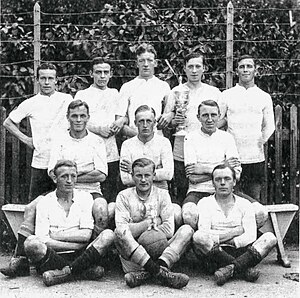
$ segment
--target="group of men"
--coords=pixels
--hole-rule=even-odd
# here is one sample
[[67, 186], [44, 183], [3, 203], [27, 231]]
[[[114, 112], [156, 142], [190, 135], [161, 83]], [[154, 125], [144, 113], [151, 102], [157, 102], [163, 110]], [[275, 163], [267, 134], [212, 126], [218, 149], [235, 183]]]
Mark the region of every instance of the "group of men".
[[[233, 87], [221, 93], [217, 88], [201, 82], [205, 67], [203, 55], [199, 53], [189, 54], [183, 63], [187, 82], [170, 90], [169, 85], [154, 75], [157, 59], [156, 52], [152, 45], [141, 43], [136, 52], [139, 75], [121, 87], [120, 92], [107, 86], [113, 72], [110, 63], [102, 58], [95, 58], [92, 63], [90, 73], [93, 83], [88, 89], [78, 91], [73, 101], [71, 96], [56, 91], [56, 67], [49, 63], [42, 64], [36, 72], [40, 90], [37, 95], [23, 102], [10, 113], [4, 124], [8, 131], [34, 150], [33, 154], [29, 202], [25, 209], [24, 220], [19, 230], [16, 249], [8, 267], [0, 269], [4, 275], [12, 277], [28, 275], [31, 262], [43, 277], [44, 284], [48, 286], [79, 278], [98, 280], [104, 275], [103, 264], [108, 252], [116, 246], [125, 275], [126, 285], [136, 287], [153, 278], [163, 285], [175, 288], [182, 288], [188, 284], [189, 278], [186, 274], [172, 272], [171, 268], [188, 249], [192, 248], [196, 255], [214, 276], [218, 285], [222, 285], [232, 277], [237, 276], [252, 282], [257, 280], [260, 272], [253, 268], [276, 244], [276, 237], [271, 233], [266, 233], [257, 238], [257, 228], [264, 224], [267, 215], [259, 200], [264, 171], [264, 155], [263, 146], [274, 131], [274, 117], [271, 97], [255, 85], [256, 66], [253, 57], [243, 56], [237, 60], [238, 83]], [[141, 235], [152, 229], [163, 234], [167, 242], [159, 256], [154, 256], [140, 243]], [[189, 102], [185, 113], [176, 108], [175, 94], [179, 87], [189, 91]], [[169, 139], [163, 136], [162, 130], [175, 128], [178, 124], [185, 127], [186, 136], [175, 135], [173, 148]], [[19, 131], [17, 124], [26, 117], [31, 121], [32, 138]], [[122, 135], [124, 140], [119, 149], [116, 140], [116, 135]], [[66, 251], [74, 251], [70, 259]]]

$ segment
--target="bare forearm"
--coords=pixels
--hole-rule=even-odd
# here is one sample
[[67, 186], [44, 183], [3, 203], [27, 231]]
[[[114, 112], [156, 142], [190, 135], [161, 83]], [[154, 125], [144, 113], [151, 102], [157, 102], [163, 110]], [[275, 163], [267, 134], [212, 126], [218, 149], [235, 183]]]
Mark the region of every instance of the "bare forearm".
[[134, 238], [139, 237], [143, 232], [147, 230], [151, 223], [151, 219], [146, 219], [142, 221], [137, 223], [131, 223], [129, 224], [129, 228]]
[[77, 176], [77, 182], [82, 183], [90, 183], [101, 182], [105, 181], [106, 177], [106, 175], [98, 170], [94, 170], [86, 173], [82, 173]]
[[136, 130], [135, 130], [127, 125], [124, 125], [122, 129], [122, 134], [129, 137], [133, 137], [137, 135], [137, 134]]
[[211, 181], [211, 175], [209, 174], [192, 174], [188, 176], [190, 183], [195, 184]]
[[90, 239], [92, 234], [92, 230], [88, 229], [85, 229], [74, 228], [70, 229], [67, 229], [50, 234], [50, 237], [54, 240], [55, 240], [63, 242], [84, 243], [87, 243]]
[[240, 226], [238, 227], [233, 228], [228, 232], [219, 236], [219, 241], [220, 243], [224, 243], [229, 241], [238, 236], [242, 235], [244, 232], [244, 231], [243, 227]]
[[79, 250], [86, 247], [87, 243], [83, 243], [69, 242], [60, 241], [52, 239], [49, 239], [46, 243], [47, 246], [55, 250], [56, 251], [62, 251], [75, 250]]

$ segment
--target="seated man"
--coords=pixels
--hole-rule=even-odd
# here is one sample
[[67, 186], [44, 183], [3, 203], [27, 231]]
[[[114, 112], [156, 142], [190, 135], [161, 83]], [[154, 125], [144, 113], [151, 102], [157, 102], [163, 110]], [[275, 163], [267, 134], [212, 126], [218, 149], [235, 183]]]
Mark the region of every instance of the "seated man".
[[[124, 185], [129, 186], [134, 186], [134, 182], [131, 174], [132, 168], [132, 164], [136, 159], [145, 157], [151, 159], [155, 164], [156, 170], [156, 174], [154, 177], [154, 185], [163, 189], [168, 189], [168, 184], [166, 183], [172, 179], [174, 170], [174, 164], [172, 156], [172, 149], [170, 141], [166, 138], [154, 132], [154, 130], [156, 123], [155, 117], [156, 117], [154, 109], [146, 105], [141, 105], [135, 112], [135, 124], [138, 130], [138, 135], [124, 141], [121, 148], [120, 157], [121, 155], [120, 170], [121, 178]], [[179, 205], [173, 203], [176, 227], [180, 226], [183, 222], [181, 220], [177, 221], [177, 218], [181, 219], [181, 209]]]
[[[36, 267], [38, 273], [43, 274], [43, 281], [46, 286], [62, 283], [84, 275], [80, 277], [87, 279], [97, 280], [103, 276], [104, 272], [104, 268], [98, 265], [113, 243], [114, 239], [114, 233], [108, 229], [104, 230], [93, 242], [88, 245], [92, 234], [93, 226], [92, 208], [93, 202], [92, 196], [87, 192], [74, 189], [75, 184], [77, 177], [77, 166], [73, 161], [61, 160], [54, 167], [52, 179], [56, 185], [56, 190], [40, 198], [36, 208], [36, 224], [35, 235], [29, 236], [24, 243], [25, 251], [28, 258]], [[56, 253], [73, 250], [78, 255], [73, 262], [69, 262], [62, 256]]]
[[[195, 229], [197, 228], [198, 215], [196, 205], [202, 198], [213, 194], [215, 190], [212, 182], [211, 175], [213, 168], [217, 165], [222, 163], [230, 165], [234, 170], [238, 181], [242, 169], [239, 161], [239, 157], [234, 138], [227, 132], [218, 129], [217, 126], [219, 119], [220, 112], [218, 104], [212, 100], [205, 100], [199, 105], [197, 118], [201, 124], [201, 128], [186, 135], [184, 143], [184, 159], [186, 167], [186, 174], [189, 180], [189, 186], [187, 196], [183, 203], [182, 210], [182, 215], [184, 223], [189, 224]], [[254, 200], [247, 196], [247, 199], [251, 200], [256, 211], [257, 221], [261, 227], [267, 218], [267, 213], [262, 205]]]
[[50, 160], [48, 166], [48, 172], [51, 177], [54, 167], [58, 160], [66, 159], [74, 161], [77, 166], [77, 180], [75, 184], [75, 188], [89, 192], [92, 196], [94, 200], [93, 209], [93, 215], [95, 223], [93, 238], [98, 235], [108, 226], [108, 205], [106, 200], [103, 196], [101, 191], [100, 184], [107, 178], [107, 161], [105, 144], [102, 138], [87, 130], [87, 126], [89, 119], [89, 107], [86, 102], [79, 100], [74, 100], [69, 105], [67, 111], [67, 117], [69, 124], [69, 129], [58, 135], [53, 139], [52, 146], [50, 153]]
[[199, 257], [204, 258], [207, 264], [207, 269], [214, 274], [217, 285], [222, 285], [233, 277], [239, 277], [251, 282], [258, 280], [260, 272], [252, 267], [256, 265], [275, 247], [277, 240], [273, 233], [269, 232], [264, 234], [257, 239], [255, 219], [254, 211], [250, 202], [243, 198], [233, 194], [233, 189], [236, 184], [236, 180], [235, 171], [227, 165], [222, 164], [217, 166], [213, 169], [212, 176], [213, 182], [215, 189], [215, 194], [200, 200], [197, 206], [199, 216], [198, 225], [198, 229], [194, 234], [193, 239], [194, 251]]
[[[155, 176], [155, 165], [153, 161], [145, 158], [141, 158], [133, 162], [132, 167], [132, 176], [135, 186], [122, 191], [118, 194], [116, 202], [116, 227], [115, 234], [116, 238], [115, 243], [118, 250], [125, 275], [126, 284], [131, 287], [135, 287], [144, 283], [152, 276], [164, 285], [175, 288], [181, 288], [187, 285], [189, 278], [186, 274], [174, 273], [169, 270], [180, 258], [190, 243], [193, 233], [193, 229], [188, 225], [181, 226], [174, 236], [174, 215], [171, 200], [167, 190], [161, 189], [153, 185], [153, 181]], [[146, 250], [137, 240], [141, 234], [151, 227], [153, 221], [156, 223], [157, 229], [165, 234], [169, 241], [166, 247], [158, 259], [151, 257]]]

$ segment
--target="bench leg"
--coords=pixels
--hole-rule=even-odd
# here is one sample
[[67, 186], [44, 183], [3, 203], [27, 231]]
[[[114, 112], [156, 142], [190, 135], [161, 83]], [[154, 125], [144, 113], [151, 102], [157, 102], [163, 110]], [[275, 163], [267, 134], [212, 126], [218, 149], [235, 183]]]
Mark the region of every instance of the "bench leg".
[[278, 259], [280, 263], [281, 263], [283, 267], [287, 267], [287, 268], [291, 267], [290, 261], [289, 260], [285, 252], [284, 246], [283, 243], [283, 239], [282, 239], [278, 225], [277, 217], [275, 212], [270, 212], [271, 221], [272, 223], [276, 238], [278, 243], [277, 242]]

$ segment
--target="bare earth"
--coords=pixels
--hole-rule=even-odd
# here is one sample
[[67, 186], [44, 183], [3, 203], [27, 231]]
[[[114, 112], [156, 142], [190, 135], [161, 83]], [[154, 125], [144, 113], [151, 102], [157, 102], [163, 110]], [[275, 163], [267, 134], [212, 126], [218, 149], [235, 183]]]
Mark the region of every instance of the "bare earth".
[[[299, 297], [299, 282], [282, 277], [286, 273], [299, 273], [299, 250], [296, 246], [287, 248], [287, 252], [292, 265], [291, 268], [284, 268], [276, 263], [276, 250], [272, 251], [268, 257], [258, 266], [261, 272], [259, 280], [255, 283], [250, 283], [240, 280], [233, 280], [220, 287], [214, 284], [213, 277], [205, 274], [197, 267], [197, 261], [192, 253], [188, 253], [186, 257], [174, 268], [173, 271], [187, 273], [190, 277], [190, 282], [184, 289], [178, 290], [165, 287], [151, 283], [132, 289], [128, 288], [125, 283], [119, 262], [115, 262], [111, 268], [107, 268], [105, 277], [100, 282], [92, 281], [75, 281], [70, 283], [53, 286], [48, 288], [44, 286], [40, 277], [36, 276], [34, 268], [31, 271], [32, 275], [27, 277], [21, 277], [14, 279], [9, 279], [0, 274], [0, 298], [13, 297], [21, 298], [48, 297], [54, 298], [99, 297], [128, 297], [132, 298], [139, 297], [174, 297], [178, 298], [185, 297], [194, 298], [199, 297], [203, 298], [208, 297], [215, 298], [222, 297], [230, 297], [235, 298], [246, 297], [253, 298], [257, 297], [262, 298], [274, 298], [279, 297], [292, 298]], [[9, 262], [10, 256], [1, 255], [0, 258], [0, 266], [2, 267]]]

